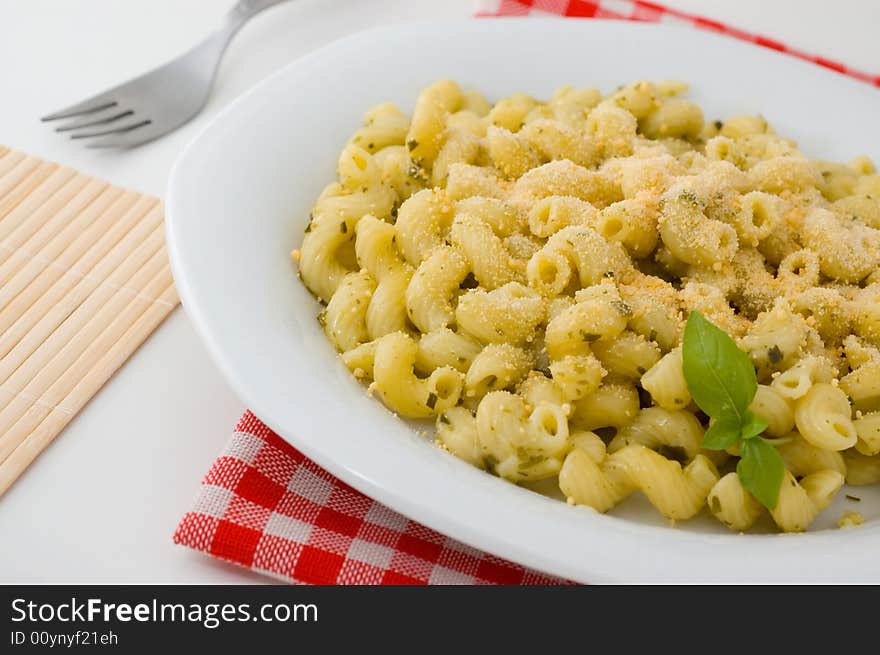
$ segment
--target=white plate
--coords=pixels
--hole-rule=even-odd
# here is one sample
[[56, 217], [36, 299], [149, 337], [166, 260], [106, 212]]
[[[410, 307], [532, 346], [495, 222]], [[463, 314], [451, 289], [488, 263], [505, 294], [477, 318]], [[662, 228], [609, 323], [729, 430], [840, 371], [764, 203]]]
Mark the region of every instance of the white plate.
[[[230, 106], [182, 154], [172, 174], [167, 201], [168, 243], [177, 284], [186, 308], [224, 374], [243, 399], [264, 422], [336, 476], [400, 512], [461, 541], [535, 568], [583, 582], [628, 581], [880, 582], [880, 493], [860, 487], [861, 503], [847, 503], [873, 520], [854, 530], [825, 529], [802, 535], [732, 535], [709, 520], [670, 528], [637, 501], [617, 516], [606, 516], [552, 500], [487, 475], [438, 450], [364, 392], [338, 360], [314, 318], [319, 308], [297, 279], [287, 253], [301, 241], [309, 210], [319, 191], [333, 177], [336, 158], [367, 107], [390, 100], [410, 111], [419, 89], [444, 76], [481, 90], [492, 99], [518, 91], [545, 97], [560, 84], [595, 85], [607, 91], [635, 79], [683, 79], [693, 84], [691, 96], [705, 108], [707, 119], [762, 112], [782, 133], [797, 139], [810, 156], [846, 160], [862, 153], [880, 156], [880, 94], [867, 85], [766, 49], [696, 30], [619, 22], [476, 20], [466, 22], [404, 25], [366, 32], [341, 40], [287, 66]], [[831, 528], [846, 506], [842, 496], [817, 525]]]

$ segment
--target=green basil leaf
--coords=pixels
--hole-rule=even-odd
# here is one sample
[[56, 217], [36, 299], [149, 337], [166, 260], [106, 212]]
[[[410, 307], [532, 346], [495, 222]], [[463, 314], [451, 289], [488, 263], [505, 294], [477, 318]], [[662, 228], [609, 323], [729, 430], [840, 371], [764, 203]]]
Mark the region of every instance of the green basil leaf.
[[713, 422], [705, 433], [702, 440], [702, 447], [711, 450], [724, 450], [733, 445], [740, 439], [741, 431], [741, 425], [739, 420], [735, 415], [727, 414], [722, 416]]
[[743, 440], [741, 451], [741, 458], [737, 466], [737, 473], [743, 487], [748, 491], [763, 505], [770, 510], [774, 509], [777, 504], [781, 485], [784, 478], [785, 468], [783, 460], [777, 449], [765, 440], [760, 438]]
[[751, 439], [761, 434], [768, 426], [768, 422], [747, 409], [745, 420], [740, 429], [740, 435], [743, 440]]
[[754, 366], [749, 358], [726, 333], [707, 320], [700, 312], [692, 311], [689, 315], [684, 332], [683, 345], [683, 371], [691, 395], [701, 410], [711, 417], [717, 419], [726, 414], [734, 414], [743, 425], [747, 409], [753, 399], [757, 389], [757, 384]]

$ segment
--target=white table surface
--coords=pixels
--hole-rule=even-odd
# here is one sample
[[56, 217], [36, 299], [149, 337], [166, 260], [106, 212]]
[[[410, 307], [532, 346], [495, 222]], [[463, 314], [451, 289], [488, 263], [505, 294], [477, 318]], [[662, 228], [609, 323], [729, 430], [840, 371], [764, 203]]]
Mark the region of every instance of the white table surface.
[[[254, 583], [265, 578], [173, 545], [170, 537], [197, 490], [199, 481], [228, 438], [231, 429], [244, 407], [217, 372], [182, 309], [177, 309], [0, 501], [0, 582], [211, 583]], [[286, 62], [338, 37], [369, 27], [394, 22], [466, 17], [474, 10], [475, 0], [298, 0], [266, 12], [246, 27], [228, 50], [210, 105], [192, 123], [159, 141], [129, 152], [90, 152], [56, 135], [36, 118], [148, 69], [186, 49], [217, 23], [232, 0], [0, 0], [0, 143], [76, 167], [119, 184], [162, 197], [172, 163], [183, 146], [228, 102]], [[880, 5], [872, 0], [777, 1], [670, 0], [666, 5], [701, 13], [871, 71], [880, 71], [880, 42], [876, 37]]]

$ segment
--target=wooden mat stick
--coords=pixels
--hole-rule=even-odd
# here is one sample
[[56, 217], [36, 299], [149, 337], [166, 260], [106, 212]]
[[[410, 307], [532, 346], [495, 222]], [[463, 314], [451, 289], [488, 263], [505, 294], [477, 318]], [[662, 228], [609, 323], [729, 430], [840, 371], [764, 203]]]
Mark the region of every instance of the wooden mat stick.
[[[43, 181], [29, 192], [27, 196], [6, 214], [0, 222], [0, 240], [4, 240], [11, 234], [30, 216], [36, 212], [45, 204], [51, 202], [53, 198], [78, 176], [73, 169], [66, 167], [60, 167], [55, 170]], [[79, 176], [81, 180], [85, 181], [85, 176]]]
[[[0, 332], [11, 322], [5, 315], [13, 299], [28, 285], [45, 290], [66, 270], [76, 266], [80, 270], [84, 268], [78, 258], [101, 239], [103, 234], [132, 208], [138, 197], [135, 193], [123, 194], [118, 189], [100, 195], [97, 201], [76, 216], [42, 248], [37, 257], [31, 257], [24, 253], [14, 253], [10, 260], [0, 265], [0, 316]], [[16, 258], [26, 261], [25, 265], [12, 260]], [[144, 207], [150, 206], [145, 202]]]
[[36, 254], [40, 246], [53, 231], [57, 231], [65, 217], [69, 220], [85, 209], [108, 185], [101, 181], [92, 179], [78, 173], [41, 206], [25, 218], [18, 227], [0, 241], [1, 247], [8, 252], [14, 252], [20, 249], [31, 255]]
[[13, 230], [15, 224], [15, 220], [6, 221], [6, 217], [13, 213], [22, 203], [32, 206], [36, 203], [43, 204], [47, 195], [51, 194], [74, 174], [73, 169], [59, 166], [55, 164], [50, 165], [40, 164], [33, 174], [19, 184], [0, 201], [0, 240]]
[[63, 401], [63, 410], [51, 411], [35, 430], [28, 435], [6, 460], [0, 463], [0, 497], [30, 464], [54, 439], [70, 420], [127, 359], [164, 319], [178, 301], [176, 291], [173, 286], [169, 286], [160, 297], [163, 303], [153, 303], [98, 362], [74, 388]]
[[[8, 391], [17, 391], [22, 388], [17, 380], [27, 380], [64, 346], [85, 325], [94, 320], [97, 312], [105, 311], [104, 304], [121, 289], [139, 294], [155, 269], [163, 265], [167, 258], [162, 248], [164, 242], [163, 225], [154, 225], [150, 233], [148, 223], [142, 222], [143, 229], [132, 230], [134, 244], [131, 249], [117, 249], [101, 262], [110, 272], [83, 277], [64, 298], [48, 307], [44, 316], [13, 345], [0, 362], [0, 384]], [[7, 349], [6, 339], [11, 333], [11, 329], [0, 337], [0, 353]], [[34, 307], [44, 301], [41, 297]], [[0, 409], [4, 400], [0, 397]]]
[[[154, 299], [173, 283], [168, 264], [142, 289], [149, 299], [137, 295], [126, 303], [109, 302], [101, 312], [112, 307], [115, 318], [109, 322], [106, 316], [96, 317], [77, 334], [76, 340], [67, 344], [57, 356], [41, 370], [24, 389], [24, 396], [18, 395], [0, 413], [0, 425], [11, 426], [0, 435], [0, 462], [6, 459], [27, 437], [53, 409], [58, 406], [82, 378], [101, 358], [138, 318], [152, 305], [157, 304]], [[125, 301], [120, 292], [118, 300]], [[38, 402], [32, 401], [38, 395]]]
[[50, 165], [35, 157], [23, 156], [9, 170], [5, 172], [2, 179], [0, 179], [0, 198], [4, 198], [24, 180], [41, 166], [41, 164], [45, 164], [44, 169]]
[[[140, 197], [124, 212], [119, 207], [101, 216], [78, 236], [47, 266], [41, 262], [34, 262], [34, 267], [42, 265], [44, 269], [33, 279], [33, 267], [25, 267], [0, 289], [0, 307], [4, 307], [0, 317], [0, 331], [11, 331], [10, 322], [19, 322], [25, 313], [34, 316], [29, 310], [36, 298], [59, 299], [85, 275], [92, 273], [94, 268], [108, 255], [134, 226], [158, 207], [156, 203]], [[28, 323], [19, 324], [20, 329], [33, 324], [34, 320]]]
[[26, 155], [22, 152], [10, 150], [0, 158], [0, 177], [4, 176], [18, 164], [26, 158]]

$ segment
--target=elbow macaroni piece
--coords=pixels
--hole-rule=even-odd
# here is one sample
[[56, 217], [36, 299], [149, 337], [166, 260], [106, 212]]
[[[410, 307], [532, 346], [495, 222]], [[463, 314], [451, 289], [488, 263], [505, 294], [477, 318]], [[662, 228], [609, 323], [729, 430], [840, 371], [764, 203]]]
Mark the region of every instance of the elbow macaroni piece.
[[481, 398], [491, 391], [502, 390], [513, 386], [521, 381], [532, 368], [534, 364], [533, 357], [523, 349], [506, 343], [487, 345], [473, 360], [467, 372], [465, 380], [466, 396]]
[[598, 389], [606, 372], [599, 360], [591, 354], [584, 354], [580, 355], [567, 355], [551, 362], [550, 367], [551, 376], [565, 401], [577, 400], [594, 392]]
[[613, 341], [598, 341], [593, 344], [592, 350], [609, 374], [619, 378], [639, 379], [660, 360], [660, 348], [652, 341], [648, 341], [643, 336], [627, 330], [620, 335]]
[[806, 530], [820, 511], [826, 508], [844, 483], [844, 476], [837, 471], [827, 470], [809, 474], [797, 482], [791, 472], [786, 471], [780, 490], [777, 506], [770, 513], [775, 523], [783, 532], [800, 532]]
[[620, 428], [608, 446], [609, 452], [615, 452], [633, 444], [638, 444], [656, 450], [666, 451], [674, 459], [692, 460], [699, 453], [704, 430], [701, 425], [691, 412], [679, 410], [669, 410], [659, 407], [650, 407], [641, 410], [632, 422]]
[[856, 451], [848, 451], [845, 457], [846, 469], [846, 483], [853, 485], [862, 485], [875, 484], [880, 482], [880, 456], [866, 456]]
[[358, 224], [355, 248], [358, 262], [362, 268], [370, 273], [377, 283], [365, 315], [366, 328], [370, 338], [375, 339], [392, 332], [408, 330], [405, 293], [413, 274], [412, 268], [401, 259], [396, 247], [396, 231], [393, 225], [366, 214]]
[[530, 410], [521, 397], [505, 391], [495, 391], [486, 395], [478, 406], [476, 417], [478, 437], [488, 470], [493, 471], [501, 477], [515, 482], [542, 479], [559, 473], [567, 447], [569, 432], [566, 418], [560, 407], [547, 403], [541, 403]]
[[704, 207], [705, 201], [698, 196], [696, 190], [684, 186], [671, 188], [664, 196], [659, 222], [660, 228], [660, 236], [673, 255], [683, 262], [699, 266], [710, 266], [714, 264], [732, 260], [739, 246], [736, 231], [731, 226], [706, 216]]
[[455, 406], [461, 394], [463, 384], [462, 373], [451, 367], [436, 368], [426, 380], [416, 377], [414, 370], [418, 349], [417, 344], [407, 334], [396, 332], [384, 336], [377, 341], [374, 359], [373, 374], [375, 388], [387, 406], [402, 416], [414, 418], [422, 418], [434, 415]]
[[707, 499], [708, 506], [712, 514], [722, 523], [732, 530], [740, 532], [748, 530], [761, 515], [762, 507], [758, 501], [748, 492], [743, 488], [739, 478], [735, 472], [731, 472], [722, 477], [712, 488]]
[[575, 402], [570, 424], [582, 430], [592, 430], [604, 427], [611, 427], [620, 428], [632, 422], [639, 413], [639, 398], [637, 390], [630, 384], [607, 382], [594, 392]]
[[575, 447], [566, 457], [559, 473], [559, 488], [571, 504], [587, 506], [604, 513], [613, 508], [634, 490], [631, 481], [624, 468], [613, 458], [606, 458], [603, 444], [598, 458], [588, 450], [580, 447]]
[[826, 383], [819, 383], [812, 386], [805, 396], [797, 401], [795, 407], [795, 420], [799, 433], [812, 445], [826, 450], [840, 451], [854, 446], [858, 439], [855, 427], [851, 419], [851, 409], [846, 394], [838, 388]]
[[460, 89], [455, 82], [448, 80], [441, 80], [426, 88], [418, 97], [409, 130], [406, 136], [406, 144], [414, 161], [422, 162], [430, 166], [439, 152], [444, 142], [446, 125], [449, 115], [461, 108], [464, 100]]
[[642, 445], [630, 445], [611, 455], [622, 466], [627, 477], [632, 485], [641, 490], [651, 503], [656, 508], [667, 518], [673, 520], [685, 520], [691, 518], [700, 511], [705, 503], [709, 493], [719, 479], [718, 473], [711, 461], [699, 453], [684, 469], [679, 462], [667, 458]]
[[793, 410], [787, 399], [772, 386], [758, 385], [756, 393], [750, 408], [757, 416], [764, 419], [768, 424], [766, 432], [770, 437], [781, 437], [788, 434], [794, 427], [795, 422]]
[[844, 458], [840, 452], [818, 448], [801, 437], [798, 433], [793, 433], [788, 441], [779, 445], [778, 449], [785, 463], [786, 467], [793, 475], [801, 477], [824, 470], [833, 470], [843, 475], [847, 472]]
[[649, 392], [654, 403], [660, 407], [670, 410], [684, 409], [691, 401], [691, 396], [684, 376], [681, 347], [677, 347], [665, 355], [643, 374], [640, 381], [642, 388]]
[[363, 270], [357, 273], [351, 273], [344, 278], [328, 303], [324, 316], [324, 328], [327, 336], [339, 351], [345, 352], [369, 340], [369, 335], [366, 322], [367, 311], [376, 287], [376, 281], [369, 272]]
[[455, 312], [453, 305], [457, 300], [459, 287], [469, 272], [469, 268], [463, 256], [453, 247], [439, 246], [429, 253], [415, 271], [405, 291], [407, 314], [415, 326], [424, 333], [448, 326], [454, 320]]
[[414, 194], [403, 202], [398, 211], [395, 227], [401, 251], [408, 262], [414, 266], [418, 266], [428, 252], [443, 244], [451, 226], [454, 217], [455, 207], [446, 194], [439, 190], [425, 189]]
[[853, 421], [857, 436], [857, 441], [855, 447], [857, 451], [864, 455], [869, 456], [877, 455], [880, 451], [880, 412], [871, 412]]
[[[866, 156], [844, 163], [810, 160], [759, 116], [739, 116], [707, 123], [700, 107], [685, 97], [685, 83], [637, 81], [604, 95], [596, 88], [562, 87], [545, 100], [518, 93], [496, 101], [442, 79], [420, 93], [411, 117], [389, 102], [369, 109], [336, 160], [336, 180], [326, 185], [314, 204], [301, 246], [292, 252], [303, 284], [325, 305], [317, 320], [350, 372], [403, 418], [435, 419], [437, 445], [472, 465], [518, 484], [554, 478], [568, 502], [606, 512], [638, 490], [670, 521], [699, 514], [704, 504], [721, 524], [742, 533], [768, 514], [780, 531], [803, 531], [843, 485], [880, 483], [880, 175]], [[688, 312], [697, 310], [732, 336], [754, 363], [759, 384], [750, 409], [768, 423], [764, 435], [778, 449], [786, 469], [777, 507], [767, 513], [734, 472], [740, 449], [702, 450], [702, 438], [711, 421], [695, 407], [683, 370], [682, 339]]]
[[457, 457], [474, 466], [481, 469], [485, 469], [485, 463], [477, 432], [475, 417], [471, 412], [463, 407], [452, 407], [438, 415], [436, 427], [436, 441]]
[[536, 327], [543, 321], [546, 310], [544, 301], [537, 293], [514, 281], [491, 291], [477, 290], [470, 290], [460, 297], [456, 313], [456, 321], [465, 330], [485, 343], [520, 343], [527, 340], [534, 332]]
[[450, 366], [466, 374], [474, 359], [482, 351], [482, 346], [472, 337], [458, 333], [446, 327], [422, 334], [418, 344], [419, 348], [416, 363], [418, 368], [426, 373], [445, 366]]

